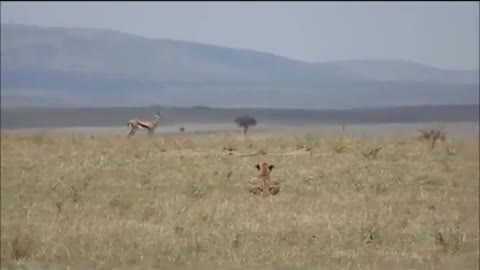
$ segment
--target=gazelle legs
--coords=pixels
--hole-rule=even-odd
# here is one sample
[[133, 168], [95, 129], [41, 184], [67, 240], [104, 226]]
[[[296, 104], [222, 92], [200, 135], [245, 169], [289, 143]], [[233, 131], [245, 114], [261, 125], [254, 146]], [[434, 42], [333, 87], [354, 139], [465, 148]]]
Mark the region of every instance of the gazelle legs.
[[132, 128], [129, 133], [128, 136], [129, 137], [133, 136], [136, 132], [136, 130]]

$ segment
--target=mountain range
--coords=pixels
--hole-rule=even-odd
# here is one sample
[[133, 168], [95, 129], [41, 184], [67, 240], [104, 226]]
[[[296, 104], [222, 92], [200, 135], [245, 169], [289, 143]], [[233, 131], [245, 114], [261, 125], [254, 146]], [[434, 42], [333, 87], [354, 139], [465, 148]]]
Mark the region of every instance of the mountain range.
[[155, 104], [175, 106], [302, 108], [336, 108], [454, 104], [467, 104], [478, 103], [479, 93], [479, 70], [448, 70], [404, 60], [356, 60], [313, 63], [296, 60], [264, 52], [223, 47], [176, 40], [147, 38], [112, 30], [81, 28], [44, 27], [17, 24], [1, 24], [1, 83], [2, 107], [23, 106], [141, 106]]

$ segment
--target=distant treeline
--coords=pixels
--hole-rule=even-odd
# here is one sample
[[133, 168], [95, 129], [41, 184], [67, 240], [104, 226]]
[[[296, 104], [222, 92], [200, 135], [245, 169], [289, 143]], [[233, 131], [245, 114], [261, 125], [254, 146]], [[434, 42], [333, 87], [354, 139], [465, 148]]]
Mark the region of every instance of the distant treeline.
[[28, 128], [71, 127], [82, 126], [98, 127], [103, 126], [124, 126], [129, 119], [137, 117], [147, 119], [153, 118], [153, 111], [160, 111], [162, 124], [167, 125], [189, 123], [207, 124], [233, 122], [238, 115], [249, 115], [254, 117], [262, 124], [277, 124], [294, 125], [317, 124], [364, 124], [387, 123], [450, 122], [479, 121], [479, 104], [470, 105], [443, 105], [358, 109], [330, 109], [320, 110], [244, 108], [233, 108], [229, 109], [223, 108], [195, 107], [185, 108], [160, 106], [140, 107], [82, 108], [1, 108], [1, 129]]

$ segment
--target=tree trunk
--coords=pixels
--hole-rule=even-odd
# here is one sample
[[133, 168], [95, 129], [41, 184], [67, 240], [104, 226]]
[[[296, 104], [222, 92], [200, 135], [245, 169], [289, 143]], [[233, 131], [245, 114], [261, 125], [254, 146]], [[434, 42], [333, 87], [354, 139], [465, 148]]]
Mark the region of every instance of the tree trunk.
[[247, 134], [248, 126], [244, 126], [243, 133], [245, 136]]

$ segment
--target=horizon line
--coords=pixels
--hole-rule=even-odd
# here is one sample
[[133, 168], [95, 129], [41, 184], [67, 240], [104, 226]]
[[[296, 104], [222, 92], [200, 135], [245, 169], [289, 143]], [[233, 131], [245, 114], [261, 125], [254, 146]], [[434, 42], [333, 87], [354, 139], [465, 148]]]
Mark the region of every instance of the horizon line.
[[410, 105], [372, 106], [357, 107], [329, 108], [303, 108], [299, 107], [295, 108], [291, 107], [257, 107], [233, 106], [229, 107], [201, 105], [187, 106], [165, 105], [156, 104], [139, 106], [141, 105], [134, 105], [130, 106], [126, 105], [109, 105], [87, 106], [83, 105], [45, 106], [0, 106], [0, 110], [34, 110], [38, 109], [43, 110], [68, 110], [101, 109], [180, 109], [188, 109], [221, 110], [282, 110], [305, 111], [341, 111], [364, 110], [383, 110], [398, 109], [436, 107], [471, 107], [475, 106], [480, 107], [480, 103], [470, 103], [468, 104], [432, 104]]

